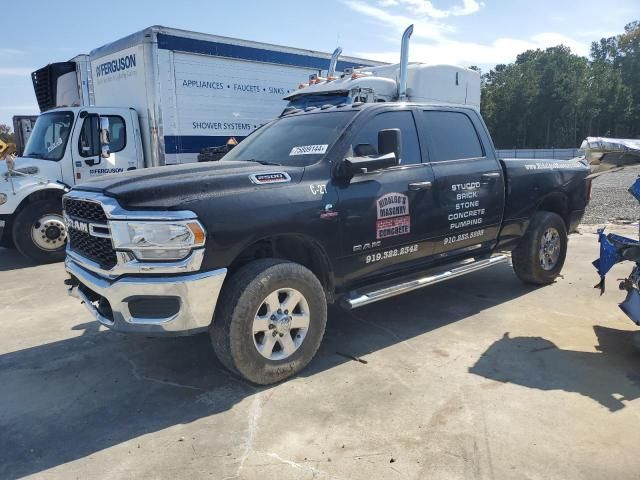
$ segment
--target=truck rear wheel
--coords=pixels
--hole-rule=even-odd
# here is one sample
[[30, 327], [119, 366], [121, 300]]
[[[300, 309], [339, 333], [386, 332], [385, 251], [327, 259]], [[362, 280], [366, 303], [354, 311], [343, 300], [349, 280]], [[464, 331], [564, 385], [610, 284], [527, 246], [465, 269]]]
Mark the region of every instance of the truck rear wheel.
[[551, 212], [536, 212], [524, 236], [512, 254], [512, 262], [515, 273], [523, 282], [532, 284], [543, 285], [552, 283], [561, 272], [566, 257], [568, 238], [565, 224], [560, 216]]
[[18, 214], [13, 223], [13, 242], [18, 251], [25, 256], [38, 263], [49, 263], [61, 261], [65, 258], [65, 247], [67, 236], [66, 226], [63, 221], [61, 204], [60, 200], [39, 200], [28, 205]]
[[264, 385], [280, 381], [299, 372], [311, 361], [320, 345], [326, 325], [327, 307], [324, 289], [314, 274], [300, 264], [274, 259], [261, 259], [248, 264], [230, 278], [222, 293], [210, 331], [213, 347], [217, 356], [226, 368], [254, 383]]

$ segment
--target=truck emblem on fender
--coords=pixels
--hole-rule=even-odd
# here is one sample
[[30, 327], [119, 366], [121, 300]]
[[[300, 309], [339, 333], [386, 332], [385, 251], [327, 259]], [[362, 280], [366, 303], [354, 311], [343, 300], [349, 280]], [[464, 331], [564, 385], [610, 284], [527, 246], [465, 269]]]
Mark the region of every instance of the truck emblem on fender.
[[248, 176], [252, 183], [260, 185], [265, 184], [279, 183], [283, 183], [290, 182], [291, 178], [286, 172], [275, 172], [273, 173], [255, 174]]

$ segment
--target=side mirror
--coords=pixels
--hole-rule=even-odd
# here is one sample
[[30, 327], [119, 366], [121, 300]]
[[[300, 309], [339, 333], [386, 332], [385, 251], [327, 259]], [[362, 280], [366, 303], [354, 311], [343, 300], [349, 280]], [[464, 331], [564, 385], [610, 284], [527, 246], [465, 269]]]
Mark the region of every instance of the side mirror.
[[395, 128], [393, 129], [386, 129], [378, 131], [378, 151], [379, 155], [385, 155], [393, 152], [399, 164], [402, 155], [401, 148], [402, 142], [400, 129]]
[[109, 149], [110, 142], [110, 138], [109, 121], [107, 117], [100, 117], [99, 131], [100, 143], [100, 147], [101, 151], [100, 156], [103, 158], [109, 158], [111, 153]]
[[398, 161], [394, 153], [388, 153], [388, 154], [370, 157], [349, 157], [343, 160], [341, 170], [344, 176], [350, 178], [357, 174], [378, 170], [397, 165]]
[[399, 164], [401, 156], [401, 133], [400, 129], [386, 129], [378, 131], [378, 148], [377, 153], [371, 145], [367, 144], [358, 144], [354, 150], [355, 156], [346, 158], [341, 163], [337, 171], [339, 176], [343, 177], [350, 180], [353, 176], [359, 174], [391, 167]]

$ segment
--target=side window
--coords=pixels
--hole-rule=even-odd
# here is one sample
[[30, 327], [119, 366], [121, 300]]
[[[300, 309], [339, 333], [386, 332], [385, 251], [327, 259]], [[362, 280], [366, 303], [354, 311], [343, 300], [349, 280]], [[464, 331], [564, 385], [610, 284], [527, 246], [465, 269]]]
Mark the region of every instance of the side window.
[[431, 162], [483, 157], [484, 155], [481, 144], [476, 131], [470, 118], [465, 113], [446, 111], [423, 111], [427, 132], [429, 155]]
[[[80, 134], [78, 148], [79, 152], [82, 157], [90, 157], [100, 155], [100, 140], [99, 133], [100, 117], [96, 115], [88, 115], [84, 120]], [[118, 116], [105, 116], [109, 121], [109, 149], [112, 154], [123, 150], [126, 144], [126, 131], [124, 119]]]
[[125, 123], [123, 118], [118, 116], [107, 116], [109, 122], [109, 126], [110, 152], [115, 153], [120, 151], [124, 149], [126, 144], [126, 132]]
[[82, 157], [89, 157], [98, 156], [100, 152], [99, 137], [98, 131], [99, 117], [96, 115], [88, 115], [83, 122], [78, 143], [78, 151]]
[[[400, 165], [417, 164], [421, 163], [421, 158], [416, 128], [412, 113], [409, 111], [396, 111], [394, 112], [385, 112], [376, 116], [356, 135], [352, 144], [355, 155], [373, 155], [377, 154], [377, 136], [379, 131], [385, 129], [398, 128], [401, 130], [402, 142], [402, 156], [400, 160]], [[367, 148], [363, 145], [369, 145]]]

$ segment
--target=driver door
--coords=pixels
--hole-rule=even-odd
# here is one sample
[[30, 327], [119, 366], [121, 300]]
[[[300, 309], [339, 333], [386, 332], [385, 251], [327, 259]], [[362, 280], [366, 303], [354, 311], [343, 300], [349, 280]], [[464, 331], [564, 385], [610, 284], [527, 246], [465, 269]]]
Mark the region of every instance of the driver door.
[[[80, 115], [78, 126], [74, 131], [71, 146], [73, 154], [73, 183], [79, 183], [106, 174], [119, 173], [137, 168], [137, 155], [134, 139], [127, 139], [127, 120], [128, 116], [125, 112], [121, 115], [116, 114], [102, 115], [96, 113], [84, 112]], [[101, 125], [105, 127], [108, 122], [107, 135], [108, 147], [108, 156], [102, 156]]]
[[434, 203], [430, 186], [434, 179], [431, 167], [421, 161], [421, 152], [412, 110], [396, 110], [382, 112], [363, 120], [363, 127], [352, 136], [351, 148], [361, 154], [377, 154], [377, 135], [380, 130], [400, 128], [402, 140], [401, 156], [399, 165], [368, 173], [355, 175], [348, 183], [337, 187], [342, 257], [335, 265], [337, 275], [347, 283], [351, 283], [403, 269], [406, 264], [431, 254], [432, 245], [427, 238]]

